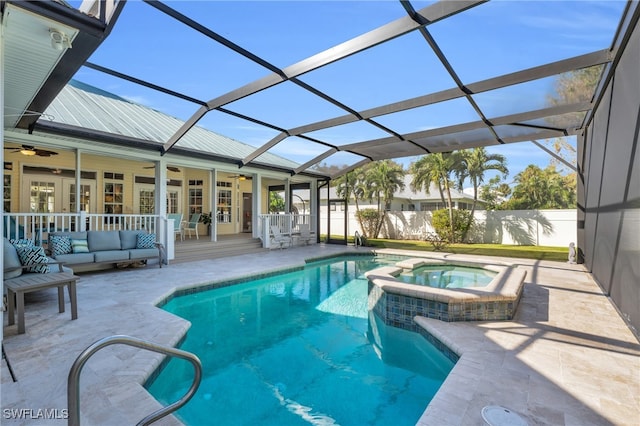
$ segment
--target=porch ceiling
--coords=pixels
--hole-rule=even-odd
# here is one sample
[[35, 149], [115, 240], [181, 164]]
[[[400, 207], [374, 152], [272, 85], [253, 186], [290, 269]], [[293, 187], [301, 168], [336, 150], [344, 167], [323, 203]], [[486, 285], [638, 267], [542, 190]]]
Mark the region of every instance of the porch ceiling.
[[[19, 1], [0, 3], [0, 14], [2, 21], [4, 66], [3, 71], [4, 99], [4, 124], [6, 128], [30, 128], [71, 78], [95, 50], [109, 33], [112, 27], [108, 22], [113, 18], [114, 23], [124, 3], [106, 12], [97, 12], [94, 0], [86, 2], [83, 12], [61, 2], [50, 1], [36, 2]], [[102, 20], [99, 16], [106, 16]]]
[[[602, 5], [614, 19], [582, 16], [577, 2], [559, 3], [461, 1], [425, 2], [302, 2], [147, 2], [127, 2], [111, 35], [98, 48], [73, 78], [110, 91], [124, 98], [145, 98], [139, 102], [173, 117], [171, 126], [149, 125], [122, 111], [105, 130], [74, 122], [59, 110], [44, 116], [36, 123], [35, 130], [77, 133], [79, 128], [89, 127], [86, 137], [107, 132], [124, 144], [136, 140], [147, 143], [161, 155], [172, 151], [225, 157], [241, 166], [269, 166], [295, 174], [302, 173], [335, 177], [365, 162], [580, 134], [586, 126], [612, 68], [627, 29], [638, 24], [639, 2], [609, 1]], [[20, 56], [16, 46], [20, 36], [35, 39], [37, 30], [14, 32], [5, 18], [5, 84], [9, 89], [5, 98], [5, 128], [18, 124], [6, 118], [15, 104], [26, 108], [29, 102], [17, 100], [18, 93], [26, 99], [37, 91], [37, 81], [27, 82], [15, 68], [32, 58], [43, 58], [43, 49], [29, 49]], [[596, 91], [576, 99], [555, 99], [554, 84], [561, 75], [593, 66], [602, 70]], [[122, 61], [123, 49], [135, 52], [136, 60]], [[46, 66], [42, 66], [36, 79], [46, 86]], [[513, 15], [529, 10], [535, 17]], [[49, 12], [41, 10], [42, 27]], [[204, 127], [227, 138], [203, 132]], [[230, 140], [241, 141], [244, 148], [231, 144]], [[561, 45], [573, 37], [576, 45]], [[591, 39], [581, 38], [586, 27]], [[540, 37], [542, 31], [552, 32], [550, 36]], [[558, 15], [560, 9], [572, 14]], [[53, 58], [44, 62], [55, 65]]]

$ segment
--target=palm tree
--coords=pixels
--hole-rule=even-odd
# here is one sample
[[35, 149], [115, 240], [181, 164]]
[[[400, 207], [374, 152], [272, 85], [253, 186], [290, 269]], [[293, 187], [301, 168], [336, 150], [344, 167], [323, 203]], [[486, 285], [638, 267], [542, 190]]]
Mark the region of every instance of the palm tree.
[[477, 203], [480, 185], [484, 183], [485, 173], [490, 170], [500, 171], [505, 179], [508, 174], [508, 170], [506, 166], [506, 157], [500, 154], [488, 154], [483, 146], [467, 150], [460, 151], [456, 168], [455, 173], [458, 179], [458, 186], [462, 191], [464, 181], [468, 178], [473, 186], [473, 202], [468, 222], [461, 240], [464, 241], [473, 219]]
[[410, 172], [413, 176], [411, 186], [413, 191], [425, 190], [428, 195], [432, 183], [438, 187], [443, 204], [447, 205], [449, 213], [450, 235], [450, 240], [453, 241], [454, 237], [454, 232], [453, 207], [450, 189], [453, 183], [451, 176], [456, 167], [458, 156], [452, 153], [433, 153], [422, 157], [410, 166]]
[[363, 181], [364, 175], [364, 168], [360, 167], [344, 174], [333, 180], [333, 185], [336, 189], [337, 196], [345, 199], [347, 203], [348, 203], [352, 196], [354, 198], [356, 210], [356, 217], [362, 230], [363, 228], [359, 212], [359, 200], [365, 198], [365, 186]]
[[396, 192], [405, 188], [404, 179], [405, 172], [401, 165], [390, 160], [383, 160], [368, 164], [366, 168], [364, 180], [366, 194], [370, 200], [376, 199], [378, 208], [379, 220], [375, 230], [374, 238], [379, 233], [386, 216], [386, 211]]

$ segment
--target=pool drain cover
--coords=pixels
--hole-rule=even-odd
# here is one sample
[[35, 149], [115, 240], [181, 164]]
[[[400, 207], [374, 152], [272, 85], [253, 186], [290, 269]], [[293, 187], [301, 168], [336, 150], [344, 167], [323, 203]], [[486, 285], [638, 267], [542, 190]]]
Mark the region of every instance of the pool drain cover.
[[482, 417], [487, 424], [491, 426], [527, 426], [527, 422], [520, 416], [516, 413], [504, 407], [498, 406], [485, 406], [482, 410]]

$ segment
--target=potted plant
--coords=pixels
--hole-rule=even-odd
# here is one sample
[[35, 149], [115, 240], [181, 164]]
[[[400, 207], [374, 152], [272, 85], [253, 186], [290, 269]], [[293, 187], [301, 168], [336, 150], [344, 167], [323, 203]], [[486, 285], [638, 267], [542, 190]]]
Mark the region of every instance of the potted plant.
[[212, 212], [206, 213], [203, 212], [200, 217], [200, 218], [199, 222], [204, 224], [206, 227], [207, 231], [207, 235], [210, 235], [210, 227], [212, 220]]

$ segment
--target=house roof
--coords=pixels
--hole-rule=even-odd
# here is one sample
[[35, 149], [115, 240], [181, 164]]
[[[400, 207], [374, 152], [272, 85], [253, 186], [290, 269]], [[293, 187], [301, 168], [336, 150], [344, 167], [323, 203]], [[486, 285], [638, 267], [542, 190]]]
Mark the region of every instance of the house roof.
[[[427, 201], [440, 201], [441, 199], [438, 188], [435, 184], [431, 184], [428, 192], [423, 189], [413, 192], [410, 185], [413, 175], [408, 174], [404, 176], [405, 189], [397, 192], [394, 196], [395, 200], [401, 198], [416, 202]], [[452, 200], [466, 200], [473, 201], [473, 197], [465, 193], [454, 188], [450, 189]]]
[[[394, 193], [394, 200], [399, 200], [401, 199], [416, 203], [423, 202], [440, 202], [441, 200], [439, 190], [435, 184], [431, 184], [428, 194], [424, 189], [414, 192], [412, 191], [410, 184], [413, 176], [409, 174], [405, 174], [404, 178], [405, 188]], [[452, 187], [451, 189], [451, 196], [453, 201], [464, 200], [469, 202], [473, 202], [473, 197]], [[339, 199], [337, 192], [335, 187], [330, 187], [329, 196], [332, 199]], [[326, 191], [321, 191], [320, 193], [322, 198], [326, 197]], [[300, 194], [304, 194], [304, 191], [300, 191]]]
[[[154, 142], [160, 147], [164, 141], [183, 125], [183, 121], [153, 109], [128, 100], [109, 92], [75, 80], [70, 81], [45, 111], [40, 121], [61, 124], [113, 134], [148, 142]], [[196, 125], [176, 146], [182, 148], [234, 159], [242, 158], [253, 152], [254, 148], [244, 143], [221, 135]], [[277, 155], [266, 153], [261, 159], [264, 164], [287, 169], [297, 168], [299, 164]]]

